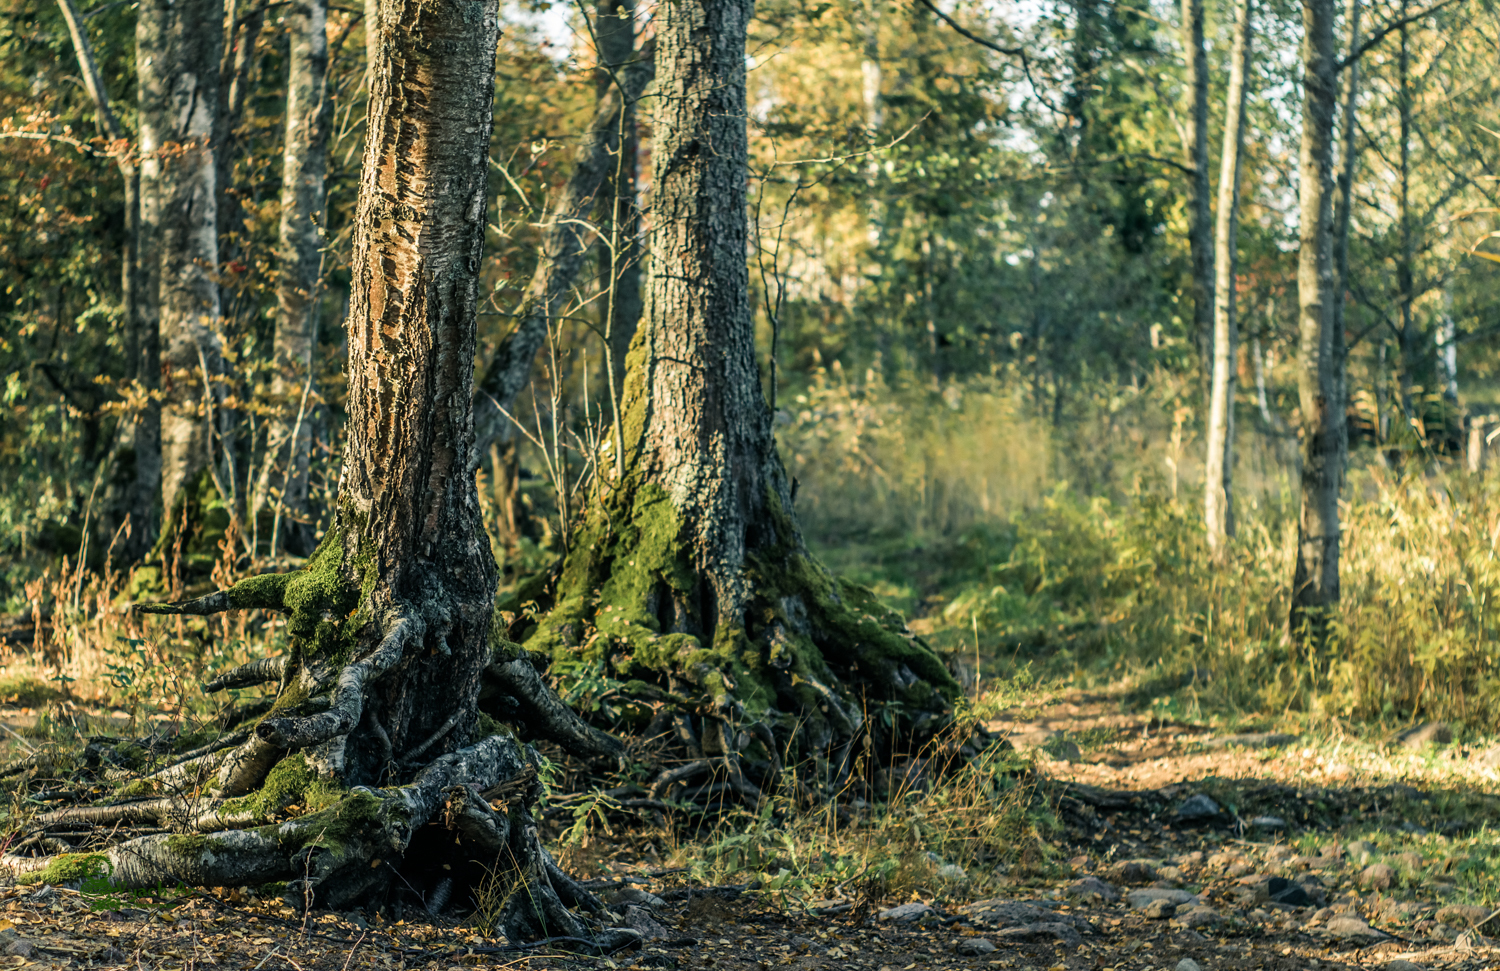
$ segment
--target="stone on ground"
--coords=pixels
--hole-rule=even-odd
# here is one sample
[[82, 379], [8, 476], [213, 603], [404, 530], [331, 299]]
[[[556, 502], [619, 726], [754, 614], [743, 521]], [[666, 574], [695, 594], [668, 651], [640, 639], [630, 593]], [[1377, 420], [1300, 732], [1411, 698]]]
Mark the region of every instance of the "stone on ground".
[[928, 914], [932, 913], [932, 909], [926, 904], [918, 902], [912, 902], [882, 911], [877, 915], [877, 920], [903, 923], [917, 920]]
[[1188, 958], [1184, 958], [1178, 962], [1174, 971], [1202, 971], [1201, 967], [1195, 960]]
[[1092, 876], [1086, 876], [1077, 881], [1066, 889], [1067, 895], [1081, 897], [1096, 897], [1107, 903], [1114, 903], [1120, 901], [1120, 895], [1116, 888], [1104, 881]]
[[1488, 907], [1472, 905], [1447, 905], [1436, 912], [1435, 919], [1441, 923], [1464, 927], [1471, 927], [1489, 918], [1493, 911]]
[[957, 947], [957, 952], [964, 956], [980, 956], [994, 952], [998, 949], [996, 945], [987, 939], [983, 938], [967, 938], [960, 941]]
[[1365, 868], [1359, 875], [1358, 881], [1360, 885], [1368, 888], [1381, 890], [1389, 889], [1394, 885], [1396, 877], [1395, 871], [1389, 866], [1385, 864], [1374, 864]]
[[1154, 920], [1161, 920], [1168, 919], [1174, 916], [1178, 906], [1171, 901], [1158, 898], [1147, 902], [1140, 910], [1147, 919]]
[[1203, 822], [1217, 818], [1221, 812], [1221, 808], [1212, 798], [1205, 794], [1201, 793], [1192, 796], [1186, 800], [1177, 808], [1177, 820], [1183, 822]]
[[1364, 920], [1349, 916], [1340, 916], [1329, 921], [1326, 926], [1327, 933], [1334, 938], [1352, 943], [1372, 943], [1389, 939], [1389, 935], [1370, 927]]
[[1435, 745], [1450, 744], [1454, 738], [1451, 726], [1442, 722], [1431, 722], [1409, 729], [1398, 734], [1397, 739], [1403, 747], [1416, 750]]

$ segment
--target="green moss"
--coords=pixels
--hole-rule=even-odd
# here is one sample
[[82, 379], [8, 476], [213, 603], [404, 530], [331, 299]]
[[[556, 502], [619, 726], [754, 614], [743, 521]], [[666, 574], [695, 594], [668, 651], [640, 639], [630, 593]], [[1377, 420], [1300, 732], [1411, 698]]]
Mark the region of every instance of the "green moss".
[[474, 732], [474, 738], [479, 739], [485, 738], [495, 735], [508, 733], [508, 729], [503, 725], [485, 712], [481, 711], [477, 714]]
[[228, 591], [230, 605], [236, 609], [249, 609], [253, 608], [278, 609], [283, 606], [287, 587], [296, 574], [292, 573], [263, 574], [247, 578], [235, 584]]
[[182, 856], [197, 856], [210, 847], [211, 843], [210, 837], [200, 834], [175, 834], [168, 837], [166, 845], [173, 853]]
[[79, 853], [75, 854], [60, 854], [41, 870], [19, 875], [16, 882], [22, 885], [47, 884], [60, 885], [109, 874], [110, 866], [106, 853]]
[[153, 781], [145, 779], [135, 779], [127, 782], [118, 788], [114, 793], [120, 797], [130, 797], [151, 795], [156, 793], [156, 787]]
[[314, 773], [300, 752], [285, 757], [271, 769], [260, 789], [246, 796], [227, 801], [221, 808], [221, 812], [228, 815], [248, 812], [256, 821], [269, 822], [288, 807], [299, 803], [311, 814], [337, 804], [348, 796], [348, 790], [338, 782], [321, 778]]

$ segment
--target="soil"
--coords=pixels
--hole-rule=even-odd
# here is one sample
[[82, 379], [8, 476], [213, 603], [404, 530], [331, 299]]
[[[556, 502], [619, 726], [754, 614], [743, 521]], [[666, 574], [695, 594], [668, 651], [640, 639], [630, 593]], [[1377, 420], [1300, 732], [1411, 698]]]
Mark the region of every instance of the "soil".
[[[283, 903], [188, 891], [115, 898], [50, 887], [0, 890], [0, 967], [175, 969], [242, 968], [268, 971], [359, 968], [664, 969], [671, 971], [769, 971], [773, 968], [884, 971], [1032, 968], [1053, 971], [1123, 971], [1219, 969], [1484, 969], [1500, 967], [1500, 916], [1475, 930], [1477, 907], [1461, 914], [1450, 860], [1409, 860], [1391, 888], [1362, 886], [1367, 849], [1353, 839], [1374, 825], [1423, 832], [1445, 825], [1457, 832], [1493, 816], [1494, 797], [1477, 793], [1478, 816], [1456, 818], [1451, 799], [1434, 811], [1431, 793], [1329, 753], [1328, 745], [1252, 737], [1223, 748], [1206, 729], [1122, 713], [1118, 696], [1073, 694], [999, 718], [988, 726], [1023, 747], [1041, 746], [1064, 756], [1038, 759], [1063, 829], [1048, 865], [1019, 876], [988, 880], [980, 901], [959, 882], [938, 898], [786, 902], [750, 887], [689, 887], [656, 862], [617, 857], [605, 864], [593, 886], [622, 919], [647, 935], [640, 946], [605, 957], [585, 957], [549, 948], [506, 948], [459, 922], [427, 919], [391, 924], [357, 915], [316, 914], [305, 921]], [[1209, 796], [1220, 813], [1184, 819], [1195, 796]], [[1178, 906], [1142, 905], [1144, 896], [1170, 897], [1175, 889], [1196, 899]], [[1290, 887], [1309, 897], [1279, 904], [1265, 895]], [[1273, 815], [1286, 825], [1267, 829], [1246, 821]], [[1474, 763], [1444, 749], [1421, 757]]]

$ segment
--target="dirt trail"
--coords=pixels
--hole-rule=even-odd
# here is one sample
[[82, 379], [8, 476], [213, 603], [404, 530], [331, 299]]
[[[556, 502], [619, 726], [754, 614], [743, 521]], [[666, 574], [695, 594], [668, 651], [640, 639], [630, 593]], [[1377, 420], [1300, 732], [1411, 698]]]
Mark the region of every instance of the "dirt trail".
[[1039, 770], [1065, 828], [1050, 850], [1054, 861], [1027, 876], [988, 879], [982, 900], [960, 881], [939, 899], [826, 902], [788, 913], [751, 890], [678, 886], [653, 863], [615, 860], [595, 884], [621, 918], [647, 934], [642, 948], [602, 958], [499, 948], [461, 925], [439, 921], [392, 925], [326, 914], [304, 924], [279, 902], [232, 904], [209, 896], [111, 902], [65, 890], [13, 888], [0, 894], [0, 966], [159, 969], [257, 968], [266, 971], [363, 968], [666, 969], [681, 971], [770, 971], [774, 968], [885, 971], [1012, 968], [1089, 971], [1391, 968], [1500, 969], [1500, 948], [1484, 932], [1500, 934], [1500, 917], [1471, 929], [1491, 914], [1493, 839], [1483, 825], [1499, 818], [1493, 751], [1449, 746], [1384, 747], [1262, 733], [1223, 739], [1206, 729], [1122, 713], [1117, 696], [1073, 693], [1007, 713], [989, 725], [1019, 748], [1037, 749]]

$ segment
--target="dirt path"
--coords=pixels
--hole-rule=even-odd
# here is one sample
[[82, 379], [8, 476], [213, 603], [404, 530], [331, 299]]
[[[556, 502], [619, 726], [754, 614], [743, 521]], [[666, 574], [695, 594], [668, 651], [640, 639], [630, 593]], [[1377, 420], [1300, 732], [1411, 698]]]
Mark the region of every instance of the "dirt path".
[[762, 971], [778, 968], [872, 971], [1014, 968], [1085, 971], [1391, 968], [1500, 969], [1499, 918], [1472, 929], [1494, 912], [1498, 848], [1488, 826], [1499, 818], [1493, 749], [1443, 745], [1395, 746], [1270, 734], [1223, 738], [1201, 728], [1124, 714], [1111, 696], [1069, 694], [1007, 713], [988, 727], [1033, 750], [1064, 831], [1055, 837], [1052, 862], [1021, 877], [992, 878], [971, 892], [962, 876], [939, 897], [906, 901], [857, 899], [782, 909], [752, 889], [681, 887], [653, 863], [616, 858], [596, 883], [619, 916], [646, 934], [642, 947], [603, 959], [507, 949], [455, 923], [367, 924], [364, 918], [325, 915], [305, 924], [280, 902], [230, 904], [204, 895], [122, 901], [51, 888], [13, 888], [0, 894], [0, 965], [193, 970], [212, 968], [311, 969], [468, 967]]

